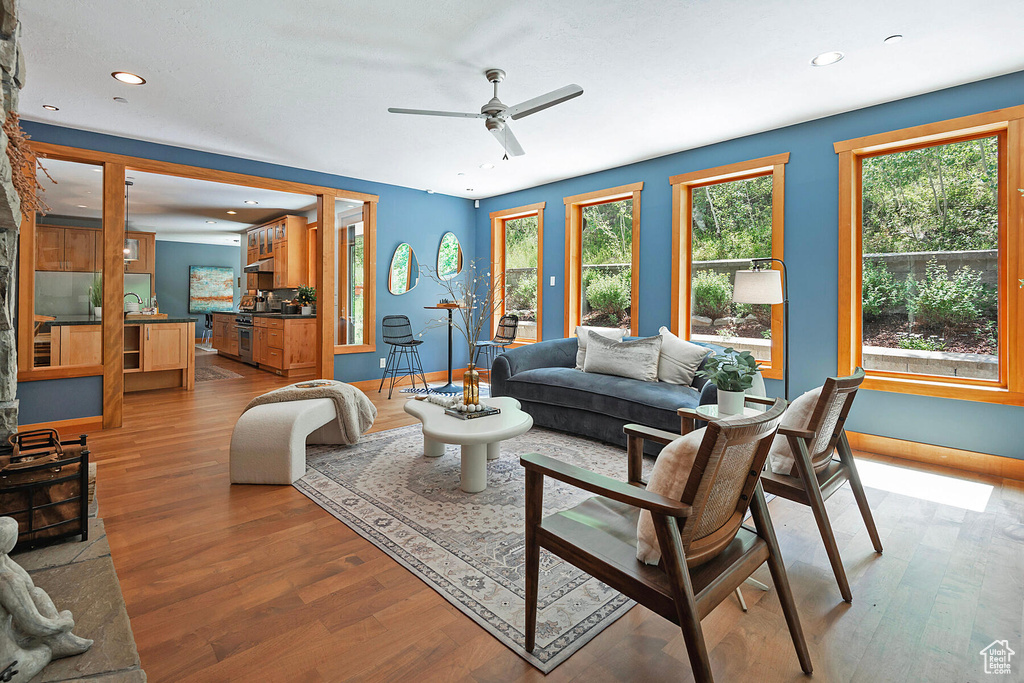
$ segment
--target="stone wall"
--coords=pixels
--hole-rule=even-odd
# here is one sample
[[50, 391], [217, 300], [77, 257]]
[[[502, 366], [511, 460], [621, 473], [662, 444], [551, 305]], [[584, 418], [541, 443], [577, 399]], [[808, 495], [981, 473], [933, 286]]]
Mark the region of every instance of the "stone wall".
[[[5, 134], [0, 133], [0, 218], [0, 443], [6, 442], [7, 437], [18, 429], [18, 406], [16, 398], [17, 372], [14, 308], [16, 292], [15, 279], [17, 256], [18, 232], [21, 221], [20, 202], [12, 182], [12, 168], [6, 153], [8, 140]], [[3, 101], [0, 110], [0, 122], [6, 121], [7, 115], [18, 110], [18, 94], [24, 83], [24, 59], [19, 45], [20, 27], [17, 16], [17, 0], [0, 0], [0, 83]]]

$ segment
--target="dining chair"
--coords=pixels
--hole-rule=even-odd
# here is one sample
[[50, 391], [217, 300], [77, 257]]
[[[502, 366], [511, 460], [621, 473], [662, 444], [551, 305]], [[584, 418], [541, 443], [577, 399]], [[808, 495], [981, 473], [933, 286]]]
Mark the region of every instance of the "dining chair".
[[476, 342], [476, 364], [479, 370], [480, 365], [479, 360], [482, 354], [486, 362], [486, 368], [489, 373], [498, 349], [504, 350], [515, 341], [518, 329], [519, 319], [517, 315], [509, 314], [500, 317], [495, 335], [492, 339]]
[[[685, 481], [680, 498], [671, 498], [646, 489], [639, 481], [639, 466], [632, 462], [626, 483], [538, 454], [523, 455], [520, 462], [526, 469], [526, 650], [531, 651], [536, 647], [540, 551], [542, 547], [680, 627], [695, 680], [701, 683], [714, 681], [700, 620], [737, 589], [761, 564], [767, 562], [802, 670], [810, 674], [813, 668], [759, 478], [786, 404], [778, 398], [769, 410], [754, 416], [711, 421], [700, 436], [683, 445], [679, 435], [637, 425], [626, 425], [625, 431], [656, 442], [694, 449], [689, 458], [659, 458], [651, 479], [659, 478], [659, 466], [687, 468], [660, 474]], [[542, 517], [545, 476], [597, 495], [568, 510]], [[661, 556], [656, 566], [638, 560], [638, 525], [643, 510], [650, 514]], [[754, 528], [742, 524], [749, 508]], [[642, 458], [642, 450], [629, 452], [630, 461]]]
[[[416, 386], [416, 375], [420, 375], [425, 391], [428, 387], [417, 348], [424, 342], [414, 338], [410, 321], [406, 315], [389, 315], [382, 318], [382, 331], [384, 342], [390, 346], [378, 392], [381, 392], [385, 381], [390, 372], [391, 378], [388, 397], [390, 399], [399, 374], [410, 377], [414, 390]], [[401, 367], [404, 360], [405, 368]]]

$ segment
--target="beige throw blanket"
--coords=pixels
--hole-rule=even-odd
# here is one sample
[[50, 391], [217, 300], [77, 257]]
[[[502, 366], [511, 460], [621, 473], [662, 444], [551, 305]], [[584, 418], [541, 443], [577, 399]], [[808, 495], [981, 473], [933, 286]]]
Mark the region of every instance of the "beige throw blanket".
[[335, 404], [339, 429], [347, 445], [358, 443], [361, 434], [367, 431], [372, 426], [377, 414], [377, 409], [361, 390], [344, 382], [333, 381], [328, 385], [304, 388], [299, 386], [309, 381], [289, 385], [254, 398], [246, 407], [243, 412], [260, 405], [283, 402], [325, 398], [332, 399]]

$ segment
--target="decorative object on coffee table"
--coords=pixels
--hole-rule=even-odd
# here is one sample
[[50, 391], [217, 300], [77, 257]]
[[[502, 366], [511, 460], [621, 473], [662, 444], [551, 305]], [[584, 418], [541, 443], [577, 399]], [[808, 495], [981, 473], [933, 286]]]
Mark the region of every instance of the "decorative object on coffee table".
[[0, 593], [0, 621], [4, 626], [0, 631], [0, 663], [17, 662], [17, 671], [4, 680], [21, 683], [31, 680], [53, 659], [82, 654], [92, 646], [93, 641], [76, 636], [71, 632], [75, 625], [72, 615], [68, 610], [59, 612], [45, 591], [35, 586], [29, 574], [9, 556], [18, 540], [19, 523], [11, 517], [0, 517], [0, 583], [4, 588]]
[[758, 361], [747, 351], [738, 352], [731, 348], [726, 348], [722, 355], [710, 355], [705, 361], [703, 369], [697, 372], [697, 376], [705, 378], [718, 388], [718, 411], [721, 416], [738, 414], [743, 411], [745, 391], [750, 388], [759, 369]]
[[445, 414], [445, 408], [428, 401], [412, 399], [405, 404], [405, 411], [423, 422], [423, 452], [426, 457], [439, 457], [444, 455], [445, 444], [456, 444], [462, 446], [461, 463], [461, 489], [468, 493], [478, 493], [487, 487], [487, 462], [495, 460], [500, 456], [500, 442], [527, 432], [533, 425], [532, 417], [520, 410], [520, 403], [515, 399], [504, 397], [485, 400], [483, 404], [501, 409], [499, 414], [486, 416], [478, 419], [462, 420]]
[[[784, 351], [783, 358], [784, 388], [784, 398], [789, 401], [789, 320], [788, 273], [785, 262], [781, 259], [773, 258], [757, 258], [751, 260], [752, 270], [736, 272], [733, 296], [733, 301], [737, 303], [774, 305], [782, 303], [784, 307], [783, 334]], [[771, 269], [772, 262], [777, 262], [782, 266], [781, 279], [779, 271]]]
[[[479, 376], [476, 370], [476, 365], [479, 343], [485, 335], [484, 328], [501, 310], [504, 293], [503, 273], [490, 273], [483, 265], [477, 266], [477, 260], [472, 260], [459, 276], [441, 277], [436, 270], [424, 269], [428, 277], [443, 288], [450, 300], [458, 302], [458, 308], [447, 307], [448, 319], [431, 321], [428, 328], [447, 324], [449, 335], [449, 385], [433, 390], [444, 393], [456, 393], [451, 386], [451, 342], [452, 328], [458, 329], [467, 343], [468, 357], [468, 371], [471, 385], [467, 388], [464, 381], [463, 395], [467, 401], [479, 402]], [[439, 305], [429, 308], [443, 308]], [[458, 316], [452, 316], [457, 309]]]

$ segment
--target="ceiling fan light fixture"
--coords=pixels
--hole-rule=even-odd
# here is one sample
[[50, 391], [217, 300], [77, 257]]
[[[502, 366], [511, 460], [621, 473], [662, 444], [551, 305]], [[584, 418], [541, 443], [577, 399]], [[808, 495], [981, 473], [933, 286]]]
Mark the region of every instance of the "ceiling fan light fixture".
[[812, 66], [826, 66], [834, 64], [842, 60], [845, 56], [843, 52], [837, 51], [829, 51], [816, 55], [811, 61]]
[[42, 105], [42, 106], [45, 110], [52, 111], [59, 111], [59, 107], [57, 107], [53, 105], [47, 104]]
[[111, 73], [111, 76], [120, 82], [131, 85], [142, 85], [146, 83], [146, 79], [134, 73], [122, 71], [116, 71]]

